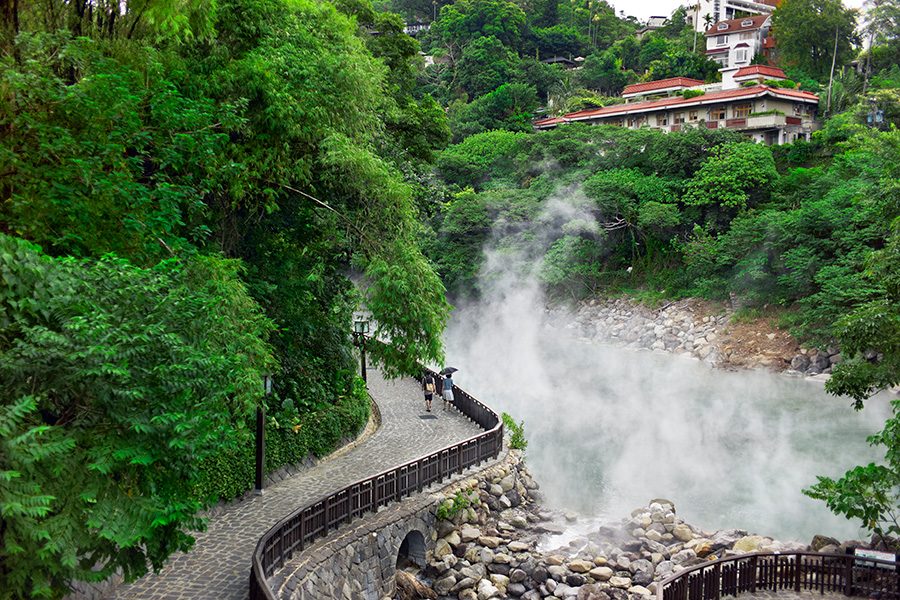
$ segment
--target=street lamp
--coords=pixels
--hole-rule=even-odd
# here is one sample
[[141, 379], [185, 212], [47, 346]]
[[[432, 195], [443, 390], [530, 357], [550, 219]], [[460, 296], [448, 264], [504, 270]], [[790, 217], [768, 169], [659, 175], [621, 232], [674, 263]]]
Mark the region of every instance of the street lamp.
[[360, 316], [355, 319], [353, 327], [354, 344], [360, 348], [361, 366], [361, 377], [367, 384], [366, 353], [366, 349], [365, 345], [366, 335], [369, 331], [369, 321]]
[[272, 393], [273, 378], [271, 374], [266, 374], [262, 377], [264, 401], [257, 405], [256, 422], [256, 460], [255, 495], [261, 495], [263, 491], [263, 482], [265, 467], [265, 416], [266, 402]]

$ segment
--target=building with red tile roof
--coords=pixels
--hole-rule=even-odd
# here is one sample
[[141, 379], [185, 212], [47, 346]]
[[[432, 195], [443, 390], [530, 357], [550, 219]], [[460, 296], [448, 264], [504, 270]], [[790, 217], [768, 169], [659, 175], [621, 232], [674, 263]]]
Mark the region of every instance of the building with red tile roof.
[[719, 64], [723, 89], [728, 89], [739, 85], [733, 79], [736, 71], [750, 65], [756, 55], [764, 55], [772, 49], [765, 46], [771, 26], [771, 16], [767, 14], [720, 21], [714, 24], [705, 31], [707, 56]]
[[805, 91], [757, 85], [752, 87], [709, 92], [693, 98], [673, 97], [635, 102], [579, 111], [557, 117], [534, 122], [535, 129], [549, 129], [565, 123], [582, 122], [593, 124], [608, 124], [636, 128], [647, 127], [669, 132], [691, 127], [704, 127], [708, 129], [726, 128], [742, 131], [757, 141], [769, 144], [779, 144], [800, 139], [807, 139], [817, 127], [815, 119], [819, 99], [816, 95]]
[[670, 78], [641, 83], [626, 85], [622, 93], [622, 97], [626, 99], [644, 95], [655, 94], [665, 95], [685, 89], [704, 85], [704, 81], [685, 77]]

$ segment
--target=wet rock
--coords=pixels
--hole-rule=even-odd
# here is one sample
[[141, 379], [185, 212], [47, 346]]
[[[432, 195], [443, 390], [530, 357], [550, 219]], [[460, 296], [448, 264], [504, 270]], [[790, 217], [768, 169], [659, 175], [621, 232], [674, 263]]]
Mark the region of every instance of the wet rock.
[[822, 535], [815, 535], [810, 543], [810, 547], [813, 551], [817, 552], [821, 552], [823, 547], [830, 545], [836, 546], [840, 546], [840, 542], [834, 538]]

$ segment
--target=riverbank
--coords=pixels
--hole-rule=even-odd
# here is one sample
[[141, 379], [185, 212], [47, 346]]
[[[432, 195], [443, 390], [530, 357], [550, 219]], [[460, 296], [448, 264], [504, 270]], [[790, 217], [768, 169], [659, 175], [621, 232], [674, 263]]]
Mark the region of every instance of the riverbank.
[[825, 379], [843, 358], [837, 346], [824, 349], [804, 348], [787, 332], [776, 327], [766, 318], [742, 320], [729, 306], [696, 299], [686, 299], [652, 308], [627, 298], [589, 299], [580, 303], [573, 313], [566, 309], [551, 309], [551, 323], [573, 331], [585, 341], [617, 344], [629, 348], [668, 352], [685, 355], [719, 368], [732, 369], [765, 369], [790, 375]]
[[726, 556], [761, 551], [808, 551], [828, 553], [867, 545], [860, 541], [840, 541], [816, 535], [810, 543], [782, 542], [736, 528], [709, 532], [680, 520], [672, 501], [657, 498], [618, 521], [591, 528], [560, 545], [553, 545], [559, 534], [574, 527], [575, 516], [556, 513], [543, 506], [538, 484], [527, 470], [522, 453], [513, 451], [506, 467], [487, 478], [470, 480], [451, 497], [437, 498], [435, 512], [444, 516], [427, 567], [419, 574], [435, 594], [411, 596], [436, 598], [440, 600], [490, 600], [495, 598], [605, 600], [646, 600], [654, 595], [660, 581], [689, 567]]

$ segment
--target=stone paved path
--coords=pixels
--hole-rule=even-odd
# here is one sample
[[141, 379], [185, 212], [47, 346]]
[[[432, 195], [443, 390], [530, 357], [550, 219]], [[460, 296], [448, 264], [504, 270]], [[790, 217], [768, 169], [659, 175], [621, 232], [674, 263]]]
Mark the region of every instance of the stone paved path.
[[[261, 535], [282, 518], [305, 503], [371, 475], [386, 470], [477, 434], [482, 430], [454, 410], [443, 412], [438, 401], [433, 402], [433, 413], [425, 413], [421, 392], [413, 380], [385, 381], [377, 371], [370, 370], [368, 374], [369, 392], [380, 408], [382, 425], [371, 437], [337, 458], [325, 460], [311, 469], [267, 488], [263, 495], [233, 504], [210, 520], [208, 530], [195, 535], [197, 541], [192, 552], [173, 557], [159, 575], [151, 574], [130, 585], [119, 587], [114, 599], [176, 600], [242, 600], [247, 597], [251, 554]], [[420, 419], [421, 415], [436, 416], [436, 419]]]

